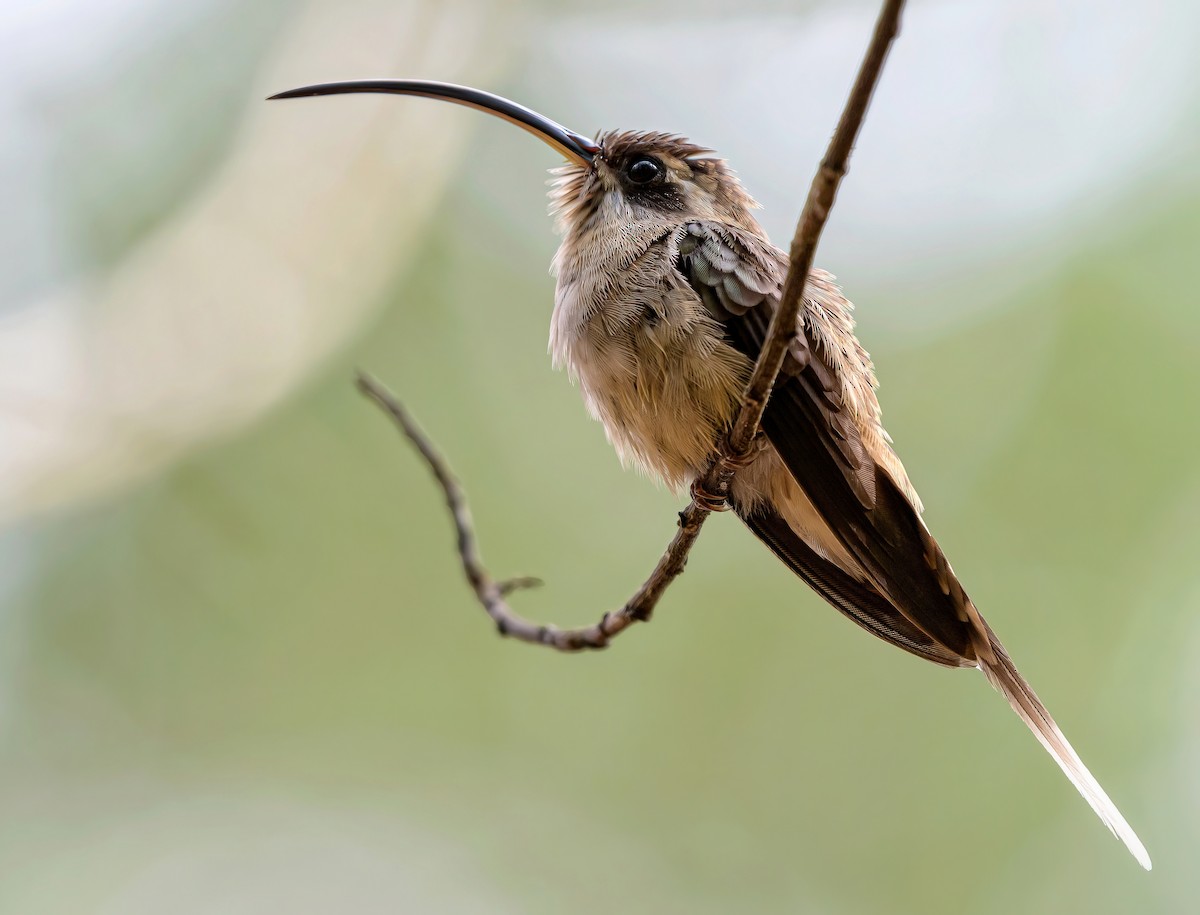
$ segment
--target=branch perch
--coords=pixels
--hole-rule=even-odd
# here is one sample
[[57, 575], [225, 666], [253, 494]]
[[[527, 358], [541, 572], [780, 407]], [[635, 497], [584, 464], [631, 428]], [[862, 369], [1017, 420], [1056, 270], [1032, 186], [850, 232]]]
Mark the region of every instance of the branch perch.
[[[838, 124], [812, 184], [790, 247], [789, 268], [778, 309], [773, 317], [737, 417], [697, 488], [720, 499], [727, 498], [732, 478], [749, 453], [788, 347], [795, 337], [803, 296], [817, 247], [888, 52], [898, 32], [903, 0], [885, 0], [864, 58]], [[684, 570], [687, 558], [714, 506], [695, 499], [680, 513], [677, 531], [649, 577], [620, 609], [606, 613], [592, 626], [567, 629], [534, 623], [517, 614], [505, 600], [509, 593], [541, 584], [537, 579], [524, 578], [496, 581], [482, 563], [465, 494], [442, 455], [393, 394], [371, 376], [359, 373], [356, 386], [390, 416], [426, 462], [442, 490], [457, 533], [458, 551], [463, 570], [477, 598], [502, 635], [565, 652], [605, 648], [611, 640], [637, 622], [648, 621], [663, 593]]]
[[458, 551], [464, 572], [482, 606], [495, 623], [501, 635], [567, 652], [605, 648], [611, 639], [636, 622], [648, 620], [663, 592], [684, 569], [687, 557], [709, 512], [693, 503], [680, 513], [678, 530], [650, 576], [629, 601], [617, 611], [607, 613], [594, 625], [571, 629], [535, 624], [516, 613], [505, 600], [506, 595], [514, 591], [540, 585], [539, 579], [525, 578], [495, 581], [482, 564], [472, 521], [463, 491], [441, 454], [396, 398], [370, 375], [359, 373], [357, 387], [391, 416], [428, 465], [442, 490], [457, 533]]
[[839, 121], [812, 183], [789, 250], [789, 267], [780, 303], [770, 323], [765, 341], [743, 398], [743, 404], [725, 445], [704, 478], [703, 485], [707, 492], [724, 497], [739, 461], [749, 453], [775, 382], [796, 332], [804, 291], [814, 260], [819, 239], [835, 201], [837, 190], [847, 170], [847, 164], [888, 53], [897, 34], [904, 0], [885, 0], [870, 43]]

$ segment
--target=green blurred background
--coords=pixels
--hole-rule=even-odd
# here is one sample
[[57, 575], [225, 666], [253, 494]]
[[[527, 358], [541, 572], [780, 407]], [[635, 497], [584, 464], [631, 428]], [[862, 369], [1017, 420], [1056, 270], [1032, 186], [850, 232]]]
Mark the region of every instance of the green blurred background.
[[331, 79], [405, 75], [472, 83], [510, 95], [585, 133], [614, 126], [678, 130], [723, 151], [761, 201], [773, 237], [787, 237], [870, 30], [874, 3], [631, 4], [231, 0], [67, 0], [5, 6], [0, 311], [0, 909], [6, 913], [512, 912], [1123, 913], [1196, 911], [1200, 798], [1198, 570], [1200, 333], [1200, 10], [1192, 2], [914, 2], [818, 258], [844, 282], [879, 370], [888, 425], [954, 565], [1070, 737], [1150, 848], [1157, 869], [1146, 875], [1111, 838], [982, 676], [935, 669], [864, 635], [803, 588], [730, 517], [715, 518], [654, 621], [600, 654], [565, 657], [498, 640], [461, 579], [439, 493], [388, 423], [351, 388], [353, 369], [368, 368], [401, 393], [448, 454], [468, 489], [494, 573], [540, 575], [549, 584], [516, 600], [533, 619], [587, 623], [631, 594], [669, 538], [680, 499], [623, 470], [545, 350], [555, 243], [542, 194], [553, 155], [518, 131], [456, 107], [365, 97], [263, 104], [270, 91]]

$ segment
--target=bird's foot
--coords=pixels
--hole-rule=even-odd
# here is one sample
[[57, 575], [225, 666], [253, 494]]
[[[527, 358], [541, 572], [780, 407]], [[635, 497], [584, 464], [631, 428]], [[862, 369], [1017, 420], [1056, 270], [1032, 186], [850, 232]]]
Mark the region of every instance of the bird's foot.
[[721, 512], [728, 511], [730, 507], [726, 497], [713, 494], [704, 489], [699, 479], [690, 484], [690, 493], [694, 502], [701, 507], [711, 512]]
[[753, 438], [744, 453], [738, 454], [726, 454], [722, 459], [725, 466], [734, 471], [739, 470], [754, 462], [759, 455], [764, 449], [767, 443], [765, 436], [760, 431]]

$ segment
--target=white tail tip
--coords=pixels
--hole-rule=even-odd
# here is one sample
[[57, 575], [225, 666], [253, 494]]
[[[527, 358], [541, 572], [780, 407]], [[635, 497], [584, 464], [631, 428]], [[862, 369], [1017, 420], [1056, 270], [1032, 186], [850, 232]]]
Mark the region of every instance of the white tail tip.
[[980, 668], [995, 688], [1002, 693], [1087, 802], [1117, 838], [1123, 842], [1141, 866], [1149, 872], [1153, 864], [1144, 845], [1079, 757], [1031, 688], [1019, 674], [1008, 655], [989, 628], [988, 632], [996, 659], [994, 663], [980, 659]]

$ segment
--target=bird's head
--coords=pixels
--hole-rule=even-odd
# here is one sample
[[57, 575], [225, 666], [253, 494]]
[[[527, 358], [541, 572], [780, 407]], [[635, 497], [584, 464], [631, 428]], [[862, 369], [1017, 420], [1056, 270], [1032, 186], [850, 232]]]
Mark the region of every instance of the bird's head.
[[676, 135], [657, 132], [609, 131], [598, 136], [595, 153], [586, 161], [573, 160], [557, 170], [551, 193], [552, 206], [562, 232], [582, 231], [596, 221], [624, 224], [677, 223], [697, 219], [743, 224], [752, 220], [749, 211], [757, 207], [726, 163], [709, 149]]

